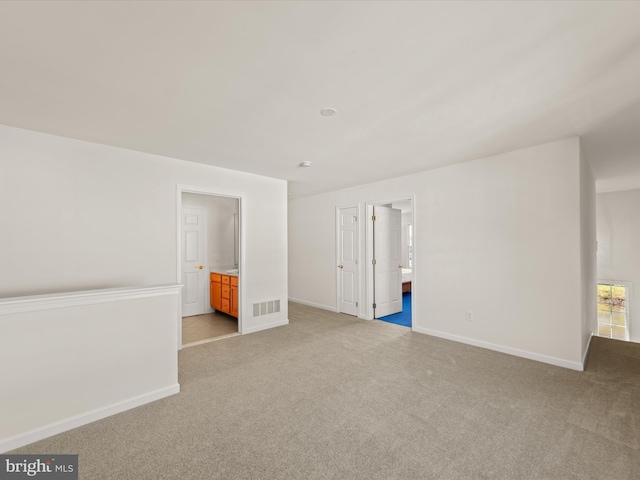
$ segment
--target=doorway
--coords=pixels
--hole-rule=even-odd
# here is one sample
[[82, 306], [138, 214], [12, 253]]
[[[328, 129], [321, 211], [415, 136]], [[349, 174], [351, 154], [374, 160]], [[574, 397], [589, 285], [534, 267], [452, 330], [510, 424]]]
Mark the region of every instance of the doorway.
[[178, 348], [197, 345], [237, 335], [241, 332], [241, 315], [239, 298], [241, 294], [241, 198], [189, 187], [178, 187], [178, 279], [182, 285], [178, 339]]
[[415, 286], [415, 251], [413, 198], [403, 200], [371, 203], [367, 205], [367, 256], [368, 260], [367, 279], [369, 287], [368, 317], [403, 326], [413, 328], [414, 299], [413, 294]]
[[598, 324], [597, 335], [618, 340], [630, 341], [629, 328], [629, 312], [631, 301], [631, 282], [626, 282], [603, 280], [599, 280], [597, 288]]

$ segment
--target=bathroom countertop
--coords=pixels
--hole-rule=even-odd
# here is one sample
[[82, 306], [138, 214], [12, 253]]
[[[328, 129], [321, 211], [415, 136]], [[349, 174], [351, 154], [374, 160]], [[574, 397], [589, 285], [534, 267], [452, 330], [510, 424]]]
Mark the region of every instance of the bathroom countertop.
[[[210, 273], [215, 273], [225, 275], [238, 277], [238, 273], [228, 273], [229, 270], [233, 270], [234, 266], [224, 266], [220, 267], [210, 267]], [[238, 267], [235, 267], [236, 271]]]

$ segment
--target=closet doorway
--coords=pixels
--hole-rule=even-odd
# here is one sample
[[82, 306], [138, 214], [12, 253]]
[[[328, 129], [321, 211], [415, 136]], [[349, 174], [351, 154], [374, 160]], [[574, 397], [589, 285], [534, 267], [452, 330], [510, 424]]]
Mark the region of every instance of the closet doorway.
[[241, 261], [240, 257], [241, 233], [241, 198], [181, 187], [178, 193], [178, 279], [182, 285], [178, 340], [179, 348], [193, 346], [237, 335], [241, 332], [240, 300], [241, 292]]

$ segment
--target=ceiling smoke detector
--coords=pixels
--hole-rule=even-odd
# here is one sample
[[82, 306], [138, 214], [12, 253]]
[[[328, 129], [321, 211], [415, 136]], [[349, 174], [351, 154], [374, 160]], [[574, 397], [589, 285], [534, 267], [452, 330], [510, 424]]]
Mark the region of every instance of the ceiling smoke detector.
[[312, 162], [310, 161], [302, 161], [304, 162], [300, 162], [299, 165], [301, 167], [310, 167], [312, 166]]
[[333, 108], [324, 108], [319, 112], [324, 116], [334, 116], [337, 112], [337, 110]]

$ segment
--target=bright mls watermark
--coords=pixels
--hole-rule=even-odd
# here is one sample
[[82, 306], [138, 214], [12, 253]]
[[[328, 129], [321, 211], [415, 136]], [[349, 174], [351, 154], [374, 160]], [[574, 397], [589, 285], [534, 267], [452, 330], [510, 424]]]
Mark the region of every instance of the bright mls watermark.
[[27, 479], [68, 480], [78, 480], [78, 455], [0, 455], [0, 480]]

